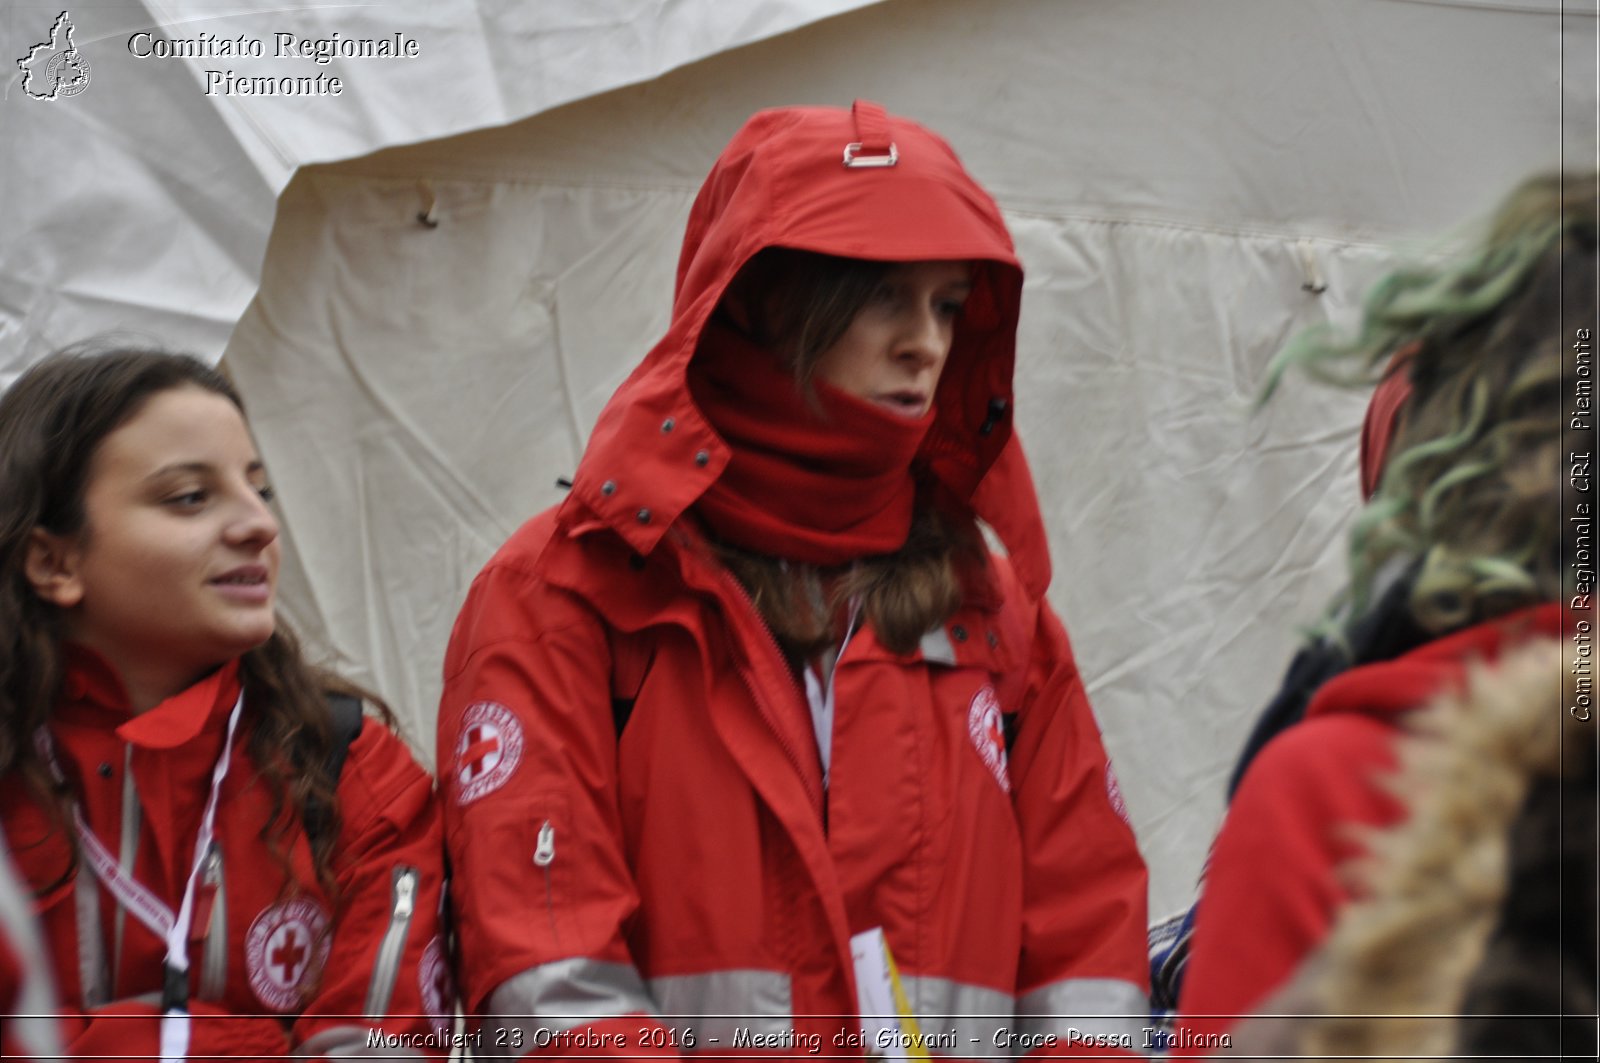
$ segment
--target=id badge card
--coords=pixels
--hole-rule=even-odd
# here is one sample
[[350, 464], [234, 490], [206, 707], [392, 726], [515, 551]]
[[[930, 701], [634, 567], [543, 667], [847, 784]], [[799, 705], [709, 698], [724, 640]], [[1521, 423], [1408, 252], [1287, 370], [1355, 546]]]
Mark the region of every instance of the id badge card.
[[851, 936], [851, 947], [864, 1045], [869, 1055], [888, 1060], [901, 1061], [928, 1060], [929, 1055], [903, 987], [889, 947], [881, 928], [874, 928]]

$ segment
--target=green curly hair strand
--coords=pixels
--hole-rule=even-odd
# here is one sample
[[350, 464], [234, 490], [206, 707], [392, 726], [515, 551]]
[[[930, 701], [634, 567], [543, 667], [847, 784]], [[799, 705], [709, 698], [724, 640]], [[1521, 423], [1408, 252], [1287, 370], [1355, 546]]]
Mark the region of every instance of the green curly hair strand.
[[1269, 369], [1266, 397], [1291, 366], [1323, 381], [1346, 386], [1372, 386], [1398, 350], [1411, 349], [1405, 365], [1412, 387], [1377, 490], [1353, 524], [1349, 549], [1350, 581], [1315, 634], [1336, 635], [1372, 606], [1378, 573], [1399, 560], [1416, 568], [1409, 609], [1424, 630], [1441, 633], [1562, 595], [1560, 493], [1562, 411], [1571, 408], [1575, 380], [1563, 378], [1563, 357], [1583, 328], [1595, 336], [1600, 173], [1535, 176], [1517, 188], [1494, 215], [1476, 247], [1457, 262], [1401, 269], [1380, 282], [1369, 295], [1357, 335], [1342, 341], [1326, 328], [1309, 329], [1286, 346]]

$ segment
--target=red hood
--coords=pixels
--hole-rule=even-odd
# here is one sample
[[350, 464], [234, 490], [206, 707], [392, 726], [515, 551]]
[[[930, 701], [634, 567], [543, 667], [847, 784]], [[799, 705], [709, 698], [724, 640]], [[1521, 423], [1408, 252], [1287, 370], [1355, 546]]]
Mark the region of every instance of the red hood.
[[1360, 440], [1360, 481], [1363, 501], [1369, 501], [1378, 488], [1393, 438], [1397, 434], [1404, 406], [1411, 396], [1410, 361], [1421, 345], [1413, 342], [1394, 354], [1372, 396], [1364, 418]]
[[[737, 271], [758, 251], [774, 246], [884, 261], [963, 259], [976, 261], [975, 282], [935, 398], [935, 420], [918, 458], [957, 499], [967, 500], [1005, 543], [1017, 573], [1032, 593], [1042, 595], [1049, 578], [1048, 553], [1032, 482], [1012, 428], [1012, 379], [1023, 274], [999, 210], [941, 138], [909, 120], [887, 115], [875, 105], [858, 101], [852, 112], [829, 108], [783, 108], [758, 113], [737, 133], [711, 171], [692, 207], [678, 269], [672, 321], [667, 332], [616, 392], [599, 417], [560, 517], [569, 528], [596, 518], [619, 533], [638, 553], [649, 554], [669, 526], [722, 474], [730, 452], [690, 398], [686, 371], [705, 325]], [[898, 159], [893, 166], [845, 166], [844, 155], [848, 144], [860, 144], [864, 155], [880, 154], [892, 143]]]
[[[1355, 713], [1389, 718], [1423, 706], [1435, 696], [1462, 689], [1468, 668], [1473, 664], [1493, 662], [1510, 649], [1533, 638], [1561, 635], [1562, 604], [1548, 603], [1505, 615], [1435, 640], [1392, 660], [1359, 666], [1332, 678], [1318, 691], [1307, 708], [1306, 718], [1343, 713]], [[1559, 683], [1551, 689], [1553, 699], [1559, 692]]]

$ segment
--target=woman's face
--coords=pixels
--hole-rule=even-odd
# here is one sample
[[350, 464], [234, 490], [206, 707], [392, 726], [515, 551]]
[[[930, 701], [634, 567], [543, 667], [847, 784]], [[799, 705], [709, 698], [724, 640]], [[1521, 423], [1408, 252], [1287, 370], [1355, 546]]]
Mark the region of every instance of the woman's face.
[[161, 675], [184, 685], [202, 673], [266, 641], [273, 633], [275, 588], [280, 552], [277, 522], [266, 504], [270, 495], [262, 463], [238, 408], [228, 398], [198, 387], [186, 386], [151, 395], [137, 414], [103, 439], [90, 461], [84, 500], [86, 523], [82, 532], [67, 538], [36, 530], [28, 574], [39, 594], [64, 610], [68, 636], [105, 656], [125, 677]]
[[896, 264], [887, 271], [879, 287], [853, 319], [842, 337], [818, 357], [815, 376], [854, 397], [876, 404], [897, 415], [915, 419], [927, 413], [951, 347], [955, 322], [972, 288], [970, 263], [962, 261], [920, 261]]

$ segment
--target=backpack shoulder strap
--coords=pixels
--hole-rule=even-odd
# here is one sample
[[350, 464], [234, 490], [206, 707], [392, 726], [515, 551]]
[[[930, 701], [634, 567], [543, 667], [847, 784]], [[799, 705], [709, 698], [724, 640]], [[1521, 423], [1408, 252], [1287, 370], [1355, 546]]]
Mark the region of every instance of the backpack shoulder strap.
[[353, 695], [328, 693], [326, 697], [330, 708], [333, 743], [326, 762], [329, 776], [336, 782], [340, 776], [351, 745], [362, 729], [364, 718], [361, 700]]
[[[336, 788], [351, 745], [362, 729], [364, 716], [361, 699], [351, 695], [327, 692], [325, 696], [330, 712], [330, 729], [332, 742], [325, 764], [329, 776]], [[320, 801], [313, 799], [303, 809], [303, 822], [308, 835], [319, 836], [327, 829], [331, 811]]]

